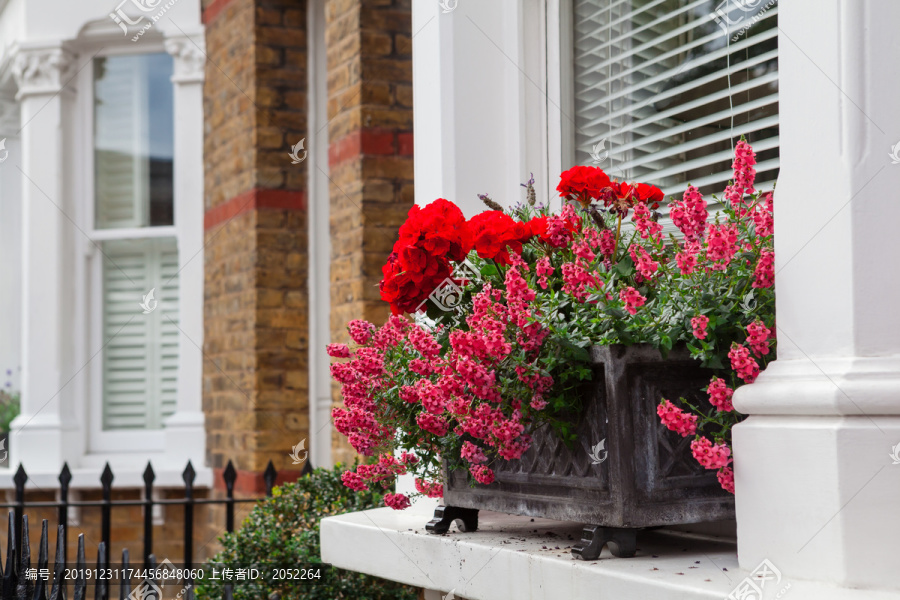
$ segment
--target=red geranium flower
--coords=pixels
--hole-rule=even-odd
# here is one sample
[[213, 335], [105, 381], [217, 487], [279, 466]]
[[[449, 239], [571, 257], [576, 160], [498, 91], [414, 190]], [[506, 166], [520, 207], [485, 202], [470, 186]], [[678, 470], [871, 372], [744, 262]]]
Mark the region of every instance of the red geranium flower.
[[630, 206], [637, 202], [643, 202], [648, 204], [650, 208], [655, 210], [659, 205], [658, 203], [664, 198], [664, 194], [658, 187], [648, 184], [641, 183], [633, 184], [629, 184], [625, 182], [621, 182], [613, 185], [618, 198], [626, 202]]
[[557, 189], [562, 197], [578, 200], [586, 209], [592, 200], [599, 200], [605, 203], [614, 192], [611, 187], [612, 183], [609, 177], [603, 170], [596, 167], [584, 166], [575, 166], [561, 174], [561, 179]]
[[410, 245], [417, 245], [433, 256], [444, 256], [453, 261], [462, 261], [472, 247], [472, 239], [462, 212], [453, 202], [440, 198], [423, 207], [415, 205], [410, 209], [406, 222], [399, 229], [400, 239]]
[[462, 212], [455, 204], [444, 199], [438, 199], [424, 207], [414, 205], [410, 210], [406, 221], [400, 228], [400, 237], [394, 245], [392, 253], [382, 270], [384, 277], [380, 285], [381, 298], [391, 304], [393, 314], [414, 311], [451, 273], [450, 261], [462, 261], [471, 249], [472, 237]]
[[547, 222], [548, 216], [541, 216], [530, 219], [526, 224], [529, 227], [531, 236], [536, 237], [542, 237], [546, 235], [548, 223]]
[[473, 236], [474, 248], [480, 257], [486, 259], [492, 259], [503, 265], [510, 264], [509, 248], [519, 254], [522, 249], [522, 243], [527, 242], [533, 235], [530, 225], [516, 221], [501, 211], [486, 211], [476, 215], [469, 220], [468, 225]]

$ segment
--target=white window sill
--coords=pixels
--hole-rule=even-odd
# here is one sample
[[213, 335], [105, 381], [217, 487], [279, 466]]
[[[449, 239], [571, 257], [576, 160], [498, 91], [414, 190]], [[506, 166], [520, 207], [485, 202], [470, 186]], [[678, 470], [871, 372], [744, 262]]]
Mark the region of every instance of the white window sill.
[[[609, 598], [617, 600], [723, 600], [747, 574], [739, 569], [735, 541], [662, 530], [646, 532], [638, 538], [638, 555], [628, 559], [613, 558], [606, 548], [599, 560], [588, 562], [572, 558], [571, 546], [579, 541], [583, 524], [517, 517], [482, 511], [479, 516], [479, 531], [461, 534], [454, 525], [446, 536], [426, 533], [424, 525], [431, 517], [436, 501], [421, 501], [405, 511], [380, 508], [323, 519], [321, 526], [321, 560], [336, 566], [439, 592], [425, 594], [436, 599], [453, 589], [457, 598], [469, 600], [558, 600], [562, 598]], [[835, 600], [898, 600], [900, 593], [842, 589], [812, 582], [790, 581], [786, 576], [778, 585], [768, 584], [763, 598]], [[789, 583], [790, 589], [778, 596]]]
[[[70, 484], [70, 490], [87, 489], [98, 489], [102, 487], [100, 479], [105, 463], [108, 461], [114, 476], [112, 483], [112, 489], [131, 488], [144, 488], [143, 474], [146, 468], [148, 458], [145, 454], [142, 459], [123, 460], [122, 456], [89, 455], [82, 457], [90, 466], [69, 467], [73, 477]], [[181, 464], [171, 463], [155, 458], [151, 458], [155, 477], [153, 484], [154, 489], [184, 487], [183, 472], [186, 466], [186, 460]], [[28, 477], [25, 487], [26, 491], [43, 491], [59, 489], [59, 469], [54, 472], [28, 470], [27, 463], [25, 466]], [[196, 475], [193, 484], [194, 489], [213, 487], [213, 471], [209, 467], [193, 465]], [[0, 490], [11, 490], [16, 488], [13, 478], [18, 467], [18, 462], [7, 468], [0, 468]]]

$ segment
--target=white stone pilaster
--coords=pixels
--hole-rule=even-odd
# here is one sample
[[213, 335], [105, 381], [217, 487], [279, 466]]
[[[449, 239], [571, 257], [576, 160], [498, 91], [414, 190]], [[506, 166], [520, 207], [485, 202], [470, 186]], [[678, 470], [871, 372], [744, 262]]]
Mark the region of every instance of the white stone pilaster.
[[742, 568], [751, 569], [767, 558], [788, 578], [819, 580], [849, 587], [900, 589], [900, 557], [895, 546], [900, 523], [895, 501], [900, 491], [900, 467], [888, 456], [900, 440], [900, 237], [896, 232], [900, 217], [900, 164], [892, 164], [890, 149], [900, 141], [900, 114], [896, 109], [900, 80], [895, 67], [900, 61], [895, 29], [900, 20], [900, 5], [888, 0], [794, 0], [779, 4], [779, 84], [781, 169], [775, 195], [775, 229], [778, 357], [752, 386], [743, 387], [734, 395], [737, 409], [752, 416], [734, 430], [739, 557]]
[[165, 421], [166, 444], [165, 449], [166, 457], [174, 464], [191, 460], [196, 468], [205, 462], [205, 431], [202, 405], [204, 256], [203, 252], [204, 186], [203, 141], [203, 84], [206, 59], [203, 33], [167, 38], [164, 46], [174, 60], [174, 149], [174, 197], [179, 263], [182, 267], [179, 277], [179, 327], [181, 331], [179, 350], [178, 394], [176, 412]]
[[73, 237], [77, 232], [72, 223], [75, 207], [66, 161], [71, 158], [72, 144], [71, 124], [65, 116], [74, 97], [74, 55], [62, 44], [41, 46], [22, 46], [17, 49], [13, 64], [13, 72], [18, 88], [21, 128], [21, 156], [14, 161], [22, 176], [22, 318], [21, 331], [22, 349], [21, 414], [11, 424], [11, 463], [25, 462], [31, 470], [59, 470], [64, 459], [64, 432], [68, 427], [74, 389], [69, 384], [79, 365], [72, 365], [72, 331], [66, 326], [74, 309], [72, 272]]

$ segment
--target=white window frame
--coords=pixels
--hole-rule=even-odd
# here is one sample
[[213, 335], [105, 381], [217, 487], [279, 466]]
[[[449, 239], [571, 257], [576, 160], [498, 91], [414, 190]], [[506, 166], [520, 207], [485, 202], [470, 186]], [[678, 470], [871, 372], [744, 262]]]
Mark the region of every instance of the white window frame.
[[[140, 228], [96, 229], [94, 165], [94, 59], [102, 57], [167, 53], [163, 43], [147, 41], [143, 44], [105, 48], [94, 54], [78, 75], [78, 121], [83, 128], [81, 132], [83, 168], [81, 203], [82, 221], [89, 227], [84, 231], [94, 243], [87, 242], [84, 273], [86, 321], [84, 327], [87, 343], [86, 356], [104, 346], [103, 331], [102, 254], [98, 246], [104, 241], [133, 239], [166, 238], [178, 239], [177, 209], [174, 210], [174, 224], [170, 226], [151, 226]], [[166, 433], [164, 428], [149, 430], [134, 429], [122, 430], [107, 430], [103, 429], [104, 413], [103, 375], [104, 363], [101, 350], [89, 365], [86, 411], [87, 427], [86, 451], [90, 453], [135, 452], [164, 452], [166, 444]]]

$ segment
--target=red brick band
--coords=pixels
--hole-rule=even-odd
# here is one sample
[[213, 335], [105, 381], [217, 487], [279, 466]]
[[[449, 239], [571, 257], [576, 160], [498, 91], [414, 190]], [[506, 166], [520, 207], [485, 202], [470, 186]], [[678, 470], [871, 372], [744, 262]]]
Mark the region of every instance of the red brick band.
[[209, 24], [217, 15], [221, 13], [224, 9], [232, 0], [214, 0], [206, 9], [202, 11], [201, 20], [204, 25]]
[[352, 160], [362, 155], [390, 155], [413, 156], [413, 134], [409, 132], [397, 132], [383, 129], [371, 128], [357, 130], [331, 143], [329, 147], [329, 166], [333, 168], [347, 161]]
[[206, 211], [204, 218], [204, 229], [208, 230], [246, 212], [262, 209], [289, 210], [306, 210], [306, 192], [255, 188]]
[[[237, 476], [235, 482], [234, 490], [235, 494], [246, 495], [262, 495], [266, 491], [264, 478], [262, 472], [258, 472], [246, 470], [236, 470]], [[278, 486], [297, 481], [301, 475], [301, 471], [287, 470], [277, 471], [275, 485]], [[226, 490], [223, 475], [224, 469], [218, 468], [214, 470], [214, 490]]]

